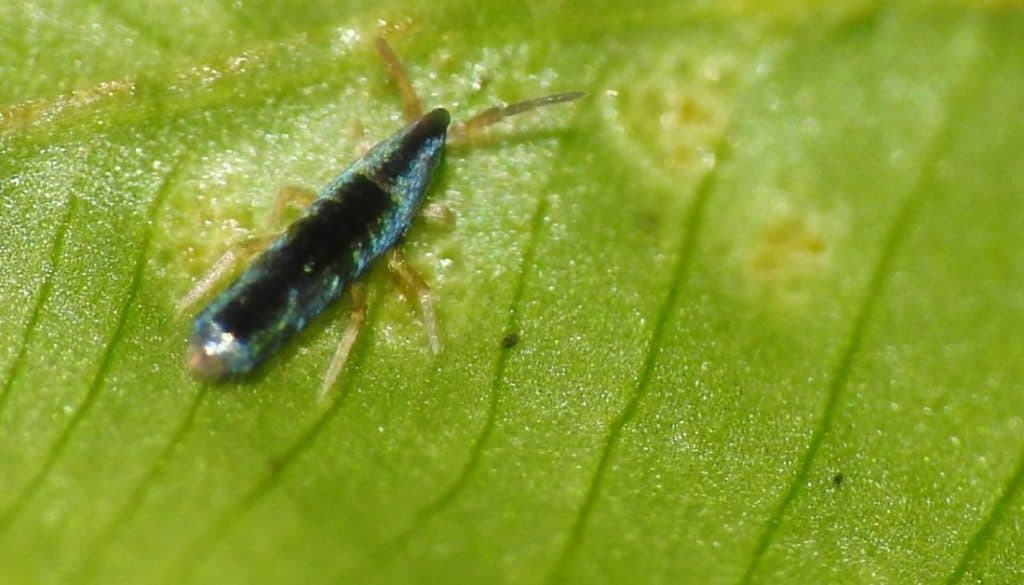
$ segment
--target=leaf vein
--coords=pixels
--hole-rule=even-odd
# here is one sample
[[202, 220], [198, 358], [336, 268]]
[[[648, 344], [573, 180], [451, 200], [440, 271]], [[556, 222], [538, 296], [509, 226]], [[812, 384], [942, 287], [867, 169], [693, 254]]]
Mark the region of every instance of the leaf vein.
[[[76, 571], [79, 576], [90, 575], [95, 568], [100, 552], [111, 545], [115, 537], [127, 524], [161, 474], [175, 450], [191, 430], [201, 405], [206, 397], [208, 387], [203, 385], [193, 399], [184, 418], [169, 440], [126, 499], [124, 504], [95, 540], [83, 557], [84, 561]], [[82, 579], [72, 579], [78, 581]]]
[[15, 498], [11, 506], [0, 515], [0, 531], [7, 529], [43, 484], [63, 454], [77, 428], [91, 410], [104, 384], [112, 363], [114, 350], [119, 344], [125, 332], [128, 314], [139, 293], [153, 235], [156, 217], [169, 191], [178, 167], [176, 165], [163, 179], [146, 212], [147, 223], [126, 295], [118, 310], [118, 315], [114, 331], [104, 349], [100, 359], [100, 364], [95, 375], [86, 392], [85, 396], [67, 424], [46, 455], [41, 466]]
[[[351, 390], [352, 372], [356, 370], [363, 361], [367, 346], [363, 340], [366, 335], [359, 335], [343, 376], [344, 378], [335, 399], [318, 419], [275, 459], [275, 464], [267, 474], [218, 518], [205, 533], [201, 534], [191, 545], [187, 546], [175, 574], [174, 582], [185, 582], [192, 573], [213, 549], [215, 543], [222, 540], [234, 524], [238, 521], [281, 481], [286, 471], [306, 451], [313, 445], [322, 431], [340, 410]], [[374, 322], [379, 303], [370, 303], [366, 322], [366, 326]]]
[[677, 257], [668, 291], [658, 311], [652, 333], [647, 345], [635, 388], [626, 405], [610, 425], [594, 472], [583, 499], [574, 519], [565, 542], [545, 582], [551, 584], [561, 582], [572, 558], [581, 543], [589, 519], [600, 493], [613, 452], [619, 442], [624, 428], [636, 416], [640, 403], [648, 393], [653, 377], [654, 367], [661, 353], [668, 324], [677, 305], [681, 291], [686, 283], [706, 205], [712, 193], [718, 177], [718, 172], [727, 157], [726, 141], [724, 133], [715, 146], [717, 165], [702, 177], [696, 189], [692, 203], [687, 207], [683, 218], [684, 234], [680, 241]]
[[[511, 352], [503, 349], [497, 357], [491, 382], [487, 409], [482, 427], [474, 440], [464, 465], [452, 484], [437, 497], [417, 511], [410, 526], [369, 556], [367, 568], [379, 568], [395, 557], [419, 531], [425, 528], [428, 523], [457, 500], [477, 468], [496, 423], [501, 388], [504, 384], [506, 367]], [[550, 202], [545, 191], [531, 218], [530, 231], [510, 305], [509, 316], [506, 326], [507, 333], [519, 331], [519, 313], [526, 287], [528, 268], [534, 264], [537, 251]]]
[[[496, 421], [501, 388], [504, 384], [506, 368], [511, 351], [504, 350], [499, 353], [492, 378], [487, 410], [484, 424], [474, 441], [465, 465], [455, 482], [436, 500], [422, 509], [417, 515], [417, 524], [424, 524], [454, 502], [467, 484], [470, 477], [478, 466]], [[519, 331], [519, 313], [526, 286], [528, 268], [533, 265], [545, 218], [549, 205], [549, 201], [545, 193], [537, 207], [531, 222], [531, 232], [513, 294], [506, 331]]]
[[1013, 511], [1013, 504], [1015, 496], [1019, 494], [1024, 486], [1024, 455], [1022, 455], [1016, 470], [997, 501], [979, 528], [968, 542], [962, 555], [946, 582], [950, 585], [961, 582], [966, 574], [967, 569], [980, 553], [994, 534], [996, 526]]
[[[798, 469], [777, 506], [772, 512], [756, 545], [740, 582], [744, 585], [751, 583], [763, 557], [774, 540], [783, 518], [810, 477], [811, 468], [840, 410], [839, 403], [847, 384], [854, 362], [866, 336], [866, 330], [878, 301], [883, 293], [899, 251], [915, 223], [924, 199], [931, 191], [930, 181], [936, 174], [939, 161], [950, 144], [955, 112], [963, 104], [951, 104], [946, 110], [944, 118], [938, 125], [921, 165], [921, 172], [902, 203], [884, 239], [879, 257], [871, 274], [848, 338], [835, 368], [827, 389], [827, 399], [821, 418], [801, 459]], [[972, 85], [966, 74], [956, 85], [955, 90]], [[952, 90], [947, 97], [948, 104], [955, 95]], [[970, 64], [963, 69], [971, 70]]]
[[60, 258], [63, 252], [70, 221], [74, 214], [77, 197], [71, 197], [68, 202], [62, 219], [55, 232], [54, 243], [51, 249], [47, 273], [34, 302], [31, 314], [22, 333], [16, 353], [2, 389], [0, 389], [0, 413], [4, 410], [6, 406], [15, 381], [19, 375], [23, 366], [28, 344], [36, 329], [44, 307], [48, 302], [52, 292]]

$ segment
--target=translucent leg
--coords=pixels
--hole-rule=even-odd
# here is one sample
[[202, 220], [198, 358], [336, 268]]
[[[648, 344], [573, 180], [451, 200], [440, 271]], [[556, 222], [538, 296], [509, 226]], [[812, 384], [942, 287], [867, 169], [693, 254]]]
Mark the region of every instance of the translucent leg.
[[441, 203], [430, 203], [422, 208], [420, 214], [425, 221], [431, 226], [443, 228], [450, 228], [454, 226], [456, 219], [454, 212], [447, 206]]
[[365, 322], [367, 311], [367, 295], [365, 283], [357, 282], [352, 285], [350, 289], [352, 301], [352, 307], [349, 320], [345, 330], [338, 344], [336, 351], [324, 376], [319, 394], [319, 398], [322, 402], [327, 396], [329, 392], [334, 385], [348, 360], [357, 337]]
[[290, 208], [305, 208], [315, 199], [316, 193], [310, 189], [303, 187], [288, 185], [280, 188], [275, 196], [271, 211], [266, 220], [265, 225], [268, 231], [277, 231], [283, 223], [286, 210]]
[[[232, 272], [239, 264], [248, 260], [264, 248], [273, 240], [275, 236], [260, 236], [249, 238], [232, 246], [216, 261], [212, 267], [177, 304], [176, 309], [178, 313], [182, 313], [204, 298], [224, 277]], [[305, 206], [315, 198], [315, 193], [303, 187], [287, 186], [281, 188], [275, 196], [271, 211], [266, 222], [267, 231], [277, 231], [282, 222], [285, 210], [290, 207]]]
[[378, 37], [376, 41], [376, 47], [387, 67], [389, 74], [395, 83], [400, 93], [403, 106], [403, 113], [408, 122], [415, 121], [423, 116], [423, 107], [422, 102], [412, 85], [405, 68], [398, 57], [384, 38]]
[[182, 313], [194, 305], [208, 294], [224, 276], [232, 272], [240, 262], [249, 258], [268, 244], [273, 239], [270, 237], [258, 237], [248, 239], [234, 245], [221, 256], [210, 269], [177, 304], [176, 311]]
[[392, 250], [389, 256], [388, 267], [405, 294], [412, 299], [416, 299], [419, 305], [422, 320], [427, 337], [428, 344], [433, 354], [440, 353], [441, 346], [436, 317], [433, 307], [431, 291], [425, 281], [405, 260], [401, 253], [396, 250]]

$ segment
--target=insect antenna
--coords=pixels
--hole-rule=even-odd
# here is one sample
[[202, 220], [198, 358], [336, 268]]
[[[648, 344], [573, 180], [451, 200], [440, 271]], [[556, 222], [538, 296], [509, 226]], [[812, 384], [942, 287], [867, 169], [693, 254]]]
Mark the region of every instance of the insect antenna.
[[461, 142], [472, 139], [481, 129], [499, 122], [507, 118], [527, 112], [538, 108], [577, 100], [585, 96], [586, 92], [578, 91], [552, 94], [514, 103], [508, 105], [491, 107], [471, 117], [464, 121], [453, 124], [449, 134], [449, 143]]

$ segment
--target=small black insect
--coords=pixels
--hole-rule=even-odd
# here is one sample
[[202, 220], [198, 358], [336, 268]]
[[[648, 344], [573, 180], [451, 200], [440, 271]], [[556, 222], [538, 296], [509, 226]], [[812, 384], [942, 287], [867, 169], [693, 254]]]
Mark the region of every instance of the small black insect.
[[501, 341], [501, 347], [504, 349], [510, 349], [514, 347], [519, 344], [520, 338], [517, 332], [510, 332], [503, 337]]
[[[365, 318], [365, 293], [352, 285], [405, 235], [422, 206], [433, 175], [440, 162], [449, 133], [450, 115], [441, 107], [425, 113], [398, 58], [383, 39], [377, 39], [377, 47], [403, 96], [404, 108], [410, 123], [371, 149], [324, 188], [301, 217], [265, 249], [229, 287], [218, 295], [194, 319], [188, 344], [187, 366], [196, 377], [210, 382], [248, 373], [274, 354], [345, 291], [352, 289], [355, 302], [352, 317], [323, 381], [323, 393], [330, 389], [343, 366]], [[486, 110], [451, 128], [451, 134], [466, 139], [480, 129], [508, 117], [543, 106], [575, 100], [585, 95], [579, 91], [552, 95]], [[416, 292], [423, 313], [431, 348], [436, 352], [440, 346], [430, 302], [429, 290], [419, 277], [399, 261], [393, 267], [400, 279]], [[235, 259], [230, 254], [182, 301], [186, 305], [203, 295]], [[511, 348], [519, 339], [512, 333], [503, 339], [502, 346]]]

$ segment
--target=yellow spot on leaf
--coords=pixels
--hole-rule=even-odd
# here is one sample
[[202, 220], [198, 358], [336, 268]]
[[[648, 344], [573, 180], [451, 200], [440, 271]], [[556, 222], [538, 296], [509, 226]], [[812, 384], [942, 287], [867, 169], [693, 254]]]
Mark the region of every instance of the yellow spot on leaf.
[[606, 94], [610, 127], [617, 127], [622, 134], [622, 144], [630, 159], [659, 173], [676, 185], [693, 182], [716, 165], [715, 150], [725, 130], [730, 114], [732, 87], [737, 69], [737, 57], [728, 53], [702, 53], [696, 47], [664, 54], [659, 61], [645, 63], [643, 73], [626, 72], [630, 77], [629, 83], [623, 83]]
[[821, 232], [802, 217], [789, 215], [773, 220], [756, 235], [745, 262], [746, 280], [759, 295], [771, 297], [785, 304], [797, 304], [805, 301], [809, 292], [809, 284], [824, 267], [828, 250], [828, 244]]

